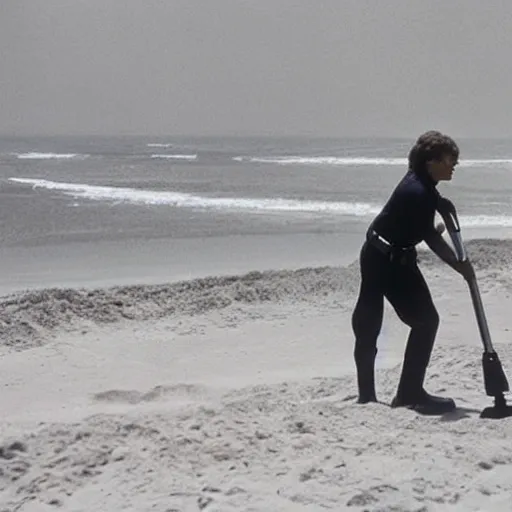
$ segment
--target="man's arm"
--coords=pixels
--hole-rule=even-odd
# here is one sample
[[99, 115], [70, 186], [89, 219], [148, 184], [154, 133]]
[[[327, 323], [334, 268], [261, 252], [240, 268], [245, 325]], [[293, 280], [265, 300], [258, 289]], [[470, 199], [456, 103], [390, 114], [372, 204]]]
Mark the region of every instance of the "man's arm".
[[442, 260], [457, 272], [463, 276], [468, 281], [476, 276], [475, 275], [474, 270], [469, 260], [461, 261], [458, 260], [455, 253], [443, 238], [441, 234], [435, 229], [433, 228], [425, 238], [425, 241], [432, 251]]
[[459, 267], [457, 258], [454, 252], [449, 245], [438, 231], [432, 227], [432, 229], [425, 238], [425, 242], [434, 253], [442, 260], [450, 266], [455, 270], [459, 271]]

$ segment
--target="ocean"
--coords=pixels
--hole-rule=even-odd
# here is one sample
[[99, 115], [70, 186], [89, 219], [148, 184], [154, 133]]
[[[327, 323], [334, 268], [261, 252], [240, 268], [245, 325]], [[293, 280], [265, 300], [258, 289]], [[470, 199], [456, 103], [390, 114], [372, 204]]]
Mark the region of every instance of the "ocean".
[[[5, 138], [0, 138], [0, 255], [3, 271], [0, 280], [0, 293], [35, 287], [74, 286], [167, 282], [209, 275], [231, 274], [260, 270], [348, 264], [356, 259], [366, 228], [407, 168], [407, 155], [414, 139], [341, 139], [202, 137], [103, 137]], [[457, 140], [461, 150], [460, 163], [451, 182], [440, 184], [439, 190], [456, 204], [464, 238], [512, 238], [512, 140]]]

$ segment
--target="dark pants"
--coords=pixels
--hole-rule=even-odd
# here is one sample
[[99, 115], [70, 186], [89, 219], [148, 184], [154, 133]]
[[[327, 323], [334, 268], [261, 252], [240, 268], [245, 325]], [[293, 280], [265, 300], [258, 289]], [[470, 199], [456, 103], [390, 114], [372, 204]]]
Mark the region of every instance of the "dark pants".
[[357, 370], [360, 396], [374, 393], [374, 364], [377, 351], [377, 339], [382, 326], [384, 306], [384, 297], [389, 301], [402, 321], [411, 328], [406, 347], [401, 377], [397, 394], [405, 398], [416, 396], [423, 388], [423, 383], [439, 324], [439, 318], [427, 285], [420, 270], [417, 265], [414, 250], [413, 257], [404, 262], [384, 254], [366, 241], [361, 251], [360, 258], [361, 281], [360, 292], [352, 318], [352, 325], [355, 336], [355, 345], [354, 354]]

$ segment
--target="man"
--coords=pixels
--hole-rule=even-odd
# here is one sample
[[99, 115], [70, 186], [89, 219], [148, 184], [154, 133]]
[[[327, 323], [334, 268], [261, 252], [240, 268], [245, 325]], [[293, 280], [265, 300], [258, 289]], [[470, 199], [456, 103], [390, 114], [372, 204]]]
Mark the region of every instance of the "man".
[[452, 399], [433, 396], [427, 393], [423, 386], [426, 372], [439, 324], [439, 317], [431, 297], [429, 289], [417, 264], [415, 246], [423, 241], [445, 262], [467, 279], [474, 275], [470, 261], [458, 262], [454, 253], [434, 225], [435, 212], [440, 195], [436, 188], [438, 182], [451, 180], [458, 161], [459, 148], [451, 138], [437, 131], [428, 131], [419, 137], [409, 153], [409, 169], [398, 184], [382, 210], [370, 225], [360, 255], [361, 282], [359, 295], [352, 319], [355, 341], [354, 355], [355, 359], [360, 403], [376, 401], [374, 367], [377, 350], [377, 341], [382, 325], [384, 305], [384, 296], [389, 301], [402, 321], [410, 327], [398, 390], [392, 402], [392, 407], [408, 406], [426, 414], [453, 410], [456, 406]]

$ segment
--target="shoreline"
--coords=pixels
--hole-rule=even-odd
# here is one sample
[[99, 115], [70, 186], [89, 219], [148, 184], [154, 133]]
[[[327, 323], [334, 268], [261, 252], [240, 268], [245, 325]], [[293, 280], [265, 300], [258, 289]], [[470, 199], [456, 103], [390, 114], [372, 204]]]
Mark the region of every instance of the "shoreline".
[[33, 247], [1, 247], [0, 254], [3, 270], [0, 276], [0, 296], [15, 292], [48, 288], [72, 288], [81, 287], [92, 288], [121, 285], [154, 285], [192, 279], [239, 274], [248, 272], [350, 264], [357, 256], [362, 238], [359, 232], [345, 234], [315, 233], [276, 235], [237, 235], [209, 238], [132, 240], [116, 241], [79, 242], [60, 245]]
[[[153, 285], [218, 276], [240, 275], [251, 271], [293, 270], [318, 267], [342, 267], [354, 263], [358, 258], [364, 235], [361, 226], [353, 231], [340, 233], [302, 233], [279, 235], [232, 235], [201, 238], [171, 239], [133, 239], [112, 241], [78, 242], [33, 247], [13, 246], [0, 246], [0, 258], [3, 270], [0, 274], [0, 298], [13, 293], [34, 291], [49, 288], [84, 288], [91, 289], [118, 286]], [[465, 243], [482, 250], [487, 243], [493, 246], [500, 240], [506, 245], [512, 238], [512, 231], [505, 229], [486, 229], [472, 228], [464, 230]], [[425, 244], [419, 244], [418, 251], [429, 251]]]

